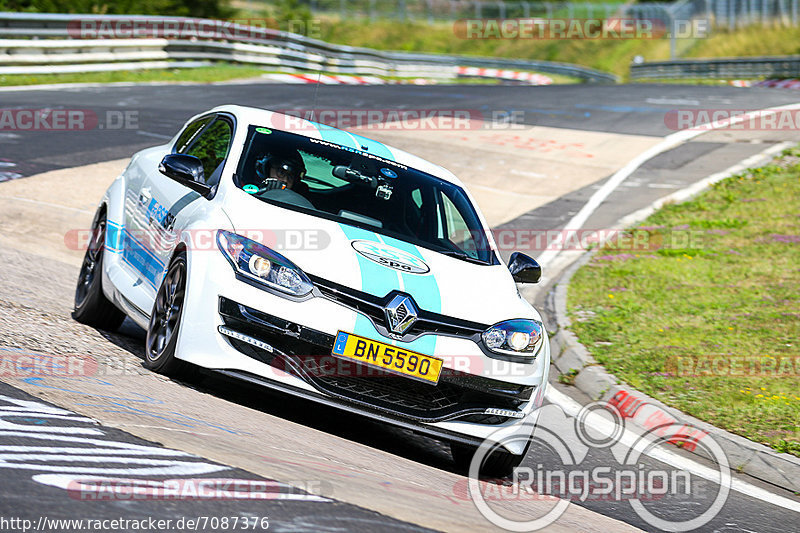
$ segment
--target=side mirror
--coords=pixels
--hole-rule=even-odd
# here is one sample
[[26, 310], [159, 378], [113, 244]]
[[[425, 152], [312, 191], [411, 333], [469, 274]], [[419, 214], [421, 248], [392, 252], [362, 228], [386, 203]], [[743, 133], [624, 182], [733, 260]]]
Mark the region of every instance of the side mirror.
[[204, 172], [202, 162], [197, 157], [184, 154], [169, 154], [164, 157], [159, 165], [159, 171], [166, 176], [183, 185], [188, 187], [206, 197], [211, 193], [212, 188], [205, 183], [204, 178]]
[[515, 281], [519, 283], [539, 283], [541, 276], [541, 266], [532, 258], [520, 252], [514, 252], [511, 256], [508, 265], [508, 267]]

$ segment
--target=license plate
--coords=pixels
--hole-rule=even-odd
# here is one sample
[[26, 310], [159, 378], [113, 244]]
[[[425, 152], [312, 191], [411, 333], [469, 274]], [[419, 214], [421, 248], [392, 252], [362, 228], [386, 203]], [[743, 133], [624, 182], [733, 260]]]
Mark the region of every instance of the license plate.
[[339, 331], [332, 351], [333, 355], [353, 360], [375, 367], [423, 381], [434, 384], [438, 383], [443, 361], [429, 356], [390, 345], [352, 334]]

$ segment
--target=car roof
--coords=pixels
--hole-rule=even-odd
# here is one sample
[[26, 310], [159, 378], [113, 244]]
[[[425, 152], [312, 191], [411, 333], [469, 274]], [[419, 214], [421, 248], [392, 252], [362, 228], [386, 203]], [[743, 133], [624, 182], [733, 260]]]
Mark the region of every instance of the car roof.
[[431, 175], [465, 189], [462, 182], [447, 169], [407, 152], [382, 143], [378, 141], [326, 125], [323, 125], [303, 119], [264, 109], [237, 105], [221, 105], [210, 111], [231, 113], [239, 121], [252, 125], [265, 127], [327, 141], [376, 156], [395, 161]]

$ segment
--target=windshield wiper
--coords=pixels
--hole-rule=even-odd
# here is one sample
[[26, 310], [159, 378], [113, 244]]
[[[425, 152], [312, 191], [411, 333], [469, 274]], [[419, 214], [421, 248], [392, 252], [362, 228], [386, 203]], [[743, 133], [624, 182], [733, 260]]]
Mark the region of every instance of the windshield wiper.
[[490, 264], [485, 261], [473, 257], [463, 252], [456, 251], [450, 250], [441, 250], [437, 252], [450, 257], [453, 257], [473, 263], [484, 265]]

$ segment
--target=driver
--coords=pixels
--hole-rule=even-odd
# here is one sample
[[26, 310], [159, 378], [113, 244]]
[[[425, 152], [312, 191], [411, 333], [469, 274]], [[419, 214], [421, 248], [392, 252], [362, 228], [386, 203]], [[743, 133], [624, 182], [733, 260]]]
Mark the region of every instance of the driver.
[[261, 187], [266, 190], [283, 189], [289, 189], [303, 195], [309, 191], [308, 185], [301, 181], [305, 177], [306, 169], [302, 157], [297, 150], [292, 149], [277, 155], [267, 154], [256, 161], [256, 175], [261, 183]]

